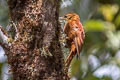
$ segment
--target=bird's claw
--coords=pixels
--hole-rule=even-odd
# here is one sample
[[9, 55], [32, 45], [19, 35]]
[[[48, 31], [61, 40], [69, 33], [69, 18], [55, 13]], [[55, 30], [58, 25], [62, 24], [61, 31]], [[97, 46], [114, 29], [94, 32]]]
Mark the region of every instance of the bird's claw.
[[12, 38], [7, 38], [8, 43], [10, 43], [14, 40]]
[[58, 40], [62, 43], [65, 43], [66, 41], [66, 39]]

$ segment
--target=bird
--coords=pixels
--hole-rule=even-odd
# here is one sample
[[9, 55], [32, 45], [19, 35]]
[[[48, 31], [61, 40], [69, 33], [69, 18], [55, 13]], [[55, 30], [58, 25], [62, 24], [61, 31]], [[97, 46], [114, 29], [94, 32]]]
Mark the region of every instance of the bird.
[[69, 67], [72, 60], [75, 55], [77, 55], [78, 58], [82, 49], [83, 43], [85, 38], [85, 34], [84, 29], [81, 22], [80, 23], [80, 18], [78, 14], [74, 13], [68, 13], [66, 14], [61, 18], [65, 20], [65, 22], [63, 30], [66, 35], [66, 47], [69, 48], [69, 54], [66, 59], [65, 62], [65, 66], [68, 67]]

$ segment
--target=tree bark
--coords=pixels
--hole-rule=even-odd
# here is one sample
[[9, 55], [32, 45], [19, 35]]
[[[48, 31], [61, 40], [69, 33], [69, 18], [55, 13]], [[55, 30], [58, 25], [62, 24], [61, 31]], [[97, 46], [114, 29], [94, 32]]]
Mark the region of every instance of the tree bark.
[[64, 71], [64, 63], [63, 54], [60, 46], [59, 37], [58, 38], [59, 34], [60, 36], [59, 27], [60, 29], [58, 20], [59, 14], [59, 10], [60, 0], [8, 0], [8, 2], [10, 13], [11, 20], [15, 23], [17, 30], [16, 34], [17, 38], [11, 42], [11, 44], [6, 54], [8, 58], [8, 63], [10, 64], [13, 75], [13, 80], [68, 80], [67, 74]]

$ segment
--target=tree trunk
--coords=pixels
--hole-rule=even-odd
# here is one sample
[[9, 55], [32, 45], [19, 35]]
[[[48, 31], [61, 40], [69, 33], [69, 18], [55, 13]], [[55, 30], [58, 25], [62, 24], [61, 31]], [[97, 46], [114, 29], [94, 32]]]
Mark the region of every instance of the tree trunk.
[[64, 63], [63, 54], [60, 46], [59, 37], [58, 37], [60, 33], [59, 30], [59, 24], [58, 20], [59, 14], [59, 10], [60, 0], [8, 0], [8, 3], [10, 11], [10, 15], [11, 19], [15, 24], [17, 28], [17, 32], [16, 34], [17, 38], [12, 42], [9, 48], [7, 54], [6, 52], [8, 59], [8, 63], [10, 64], [13, 75], [13, 80], [68, 80], [68, 76], [67, 78], [65, 71], [64, 73]]

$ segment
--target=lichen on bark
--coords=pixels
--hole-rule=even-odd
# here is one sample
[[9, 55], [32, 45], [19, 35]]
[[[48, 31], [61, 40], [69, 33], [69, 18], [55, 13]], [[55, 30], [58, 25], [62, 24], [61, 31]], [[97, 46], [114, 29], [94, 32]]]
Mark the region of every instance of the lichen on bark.
[[6, 54], [8, 58], [8, 63], [10, 64], [13, 75], [13, 80], [68, 80], [68, 76], [67, 78], [65, 71], [64, 73], [64, 63], [63, 54], [60, 46], [59, 37], [59, 24], [58, 20], [59, 14], [59, 7], [60, 1], [58, 0], [8, 0], [10, 15], [12, 21], [15, 22], [17, 29], [17, 39], [12, 42], [9, 50]]

